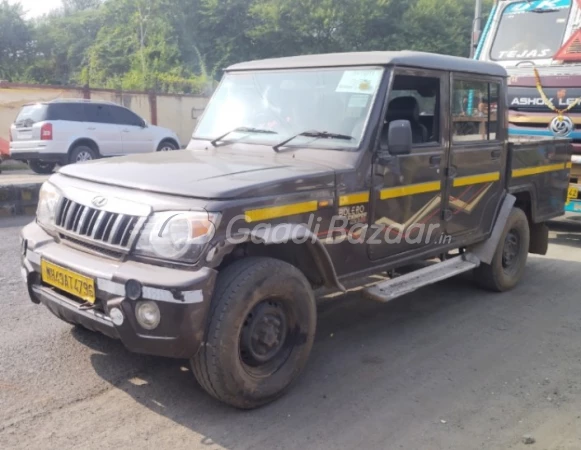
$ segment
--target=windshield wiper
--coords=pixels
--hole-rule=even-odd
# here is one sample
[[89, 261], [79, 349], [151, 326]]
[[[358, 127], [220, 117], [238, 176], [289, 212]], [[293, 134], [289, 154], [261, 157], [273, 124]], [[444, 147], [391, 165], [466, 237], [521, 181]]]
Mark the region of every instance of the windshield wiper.
[[537, 13], [549, 13], [558, 12], [559, 10], [560, 9], [550, 8], [536, 8], [531, 10], [528, 12]]
[[314, 130], [312, 131], [308, 131], [297, 134], [272, 147], [277, 153], [280, 152], [280, 148], [284, 146], [295, 139], [299, 137], [308, 137], [318, 139], [328, 139], [349, 140], [353, 140], [354, 137], [347, 135], [331, 133], [324, 131], [318, 131]]
[[218, 142], [223, 140], [227, 136], [232, 133], [239, 132], [245, 133], [260, 134], [278, 134], [277, 132], [270, 130], [261, 129], [249, 127], [238, 127], [216, 138], [211, 141], [211, 144], [215, 147], [217, 146]]

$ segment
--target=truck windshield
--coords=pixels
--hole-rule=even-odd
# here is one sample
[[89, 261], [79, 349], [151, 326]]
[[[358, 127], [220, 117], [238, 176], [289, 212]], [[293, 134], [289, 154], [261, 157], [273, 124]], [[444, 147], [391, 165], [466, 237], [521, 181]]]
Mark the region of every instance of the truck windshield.
[[506, 6], [502, 14], [491, 52], [491, 59], [499, 61], [516, 61], [552, 58], [562, 46], [565, 31], [571, 7], [571, 0], [539, 0], [512, 3]]
[[338, 139], [318, 139], [307, 134], [296, 137], [289, 146], [345, 149], [357, 147], [361, 141], [367, 120], [382, 78], [384, 68], [372, 67], [305, 70], [292, 70], [227, 73], [214, 95], [194, 133], [194, 138], [212, 141], [227, 133], [222, 142], [240, 142], [275, 145], [293, 136], [312, 130], [338, 135], [353, 136], [352, 140]]

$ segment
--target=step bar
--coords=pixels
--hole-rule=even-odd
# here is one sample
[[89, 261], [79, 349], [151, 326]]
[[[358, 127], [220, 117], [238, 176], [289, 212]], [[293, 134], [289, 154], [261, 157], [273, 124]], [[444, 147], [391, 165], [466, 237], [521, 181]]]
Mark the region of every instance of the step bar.
[[470, 253], [465, 254], [452, 258], [386, 281], [379, 283], [364, 290], [365, 295], [374, 300], [385, 303], [421, 288], [444, 280], [472, 270], [480, 266], [481, 262], [476, 256]]

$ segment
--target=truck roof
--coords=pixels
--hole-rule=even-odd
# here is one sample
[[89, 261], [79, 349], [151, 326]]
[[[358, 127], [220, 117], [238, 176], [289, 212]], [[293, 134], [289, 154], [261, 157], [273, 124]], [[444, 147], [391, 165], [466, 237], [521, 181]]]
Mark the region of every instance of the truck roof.
[[312, 68], [358, 66], [385, 66], [389, 65], [441, 70], [507, 77], [507, 72], [503, 67], [495, 63], [474, 60], [466, 58], [422, 52], [404, 51], [375, 51], [373, 52], [359, 52], [306, 55], [258, 60], [240, 63], [232, 65], [225, 70], [230, 71], [245, 71], [256, 70]]

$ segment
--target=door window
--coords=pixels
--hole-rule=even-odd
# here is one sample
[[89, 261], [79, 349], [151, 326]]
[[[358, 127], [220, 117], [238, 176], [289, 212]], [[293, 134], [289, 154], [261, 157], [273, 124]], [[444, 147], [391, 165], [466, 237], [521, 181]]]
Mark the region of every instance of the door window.
[[396, 75], [390, 95], [389, 104], [386, 119], [386, 125], [395, 120], [409, 120], [412, 127], [413, 144], [439, 143], [440, 139], [440, 78], [404, 75]]
[[132, 126], [142, 126], [144, 122], [141, 118], [128, 109], [120, 107], [112, 107], [113, 116], [117, 124]]
[[452, 97], [453, 133], [452, 138], [454, 142], [472, 142], [496, 140], [499, 87], [498, 83], [479, 81], [453, 80]]
[[115, 122], [108, 105], [96, 104], [86, 104], [85, 107], [85, 111], [86, 119], [88, 122], [108, 124], [114, 124]]

